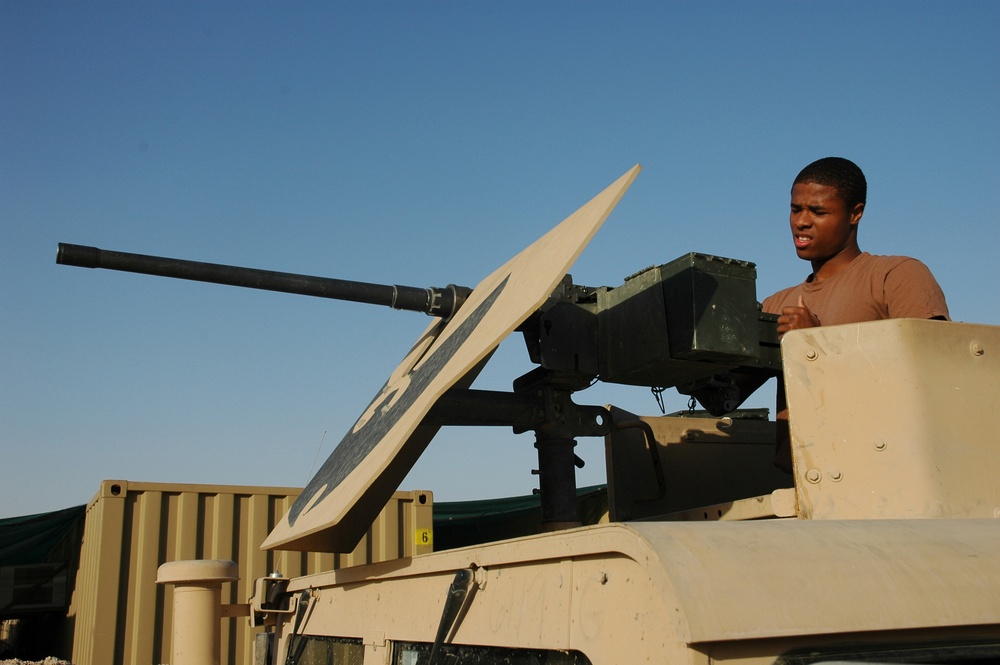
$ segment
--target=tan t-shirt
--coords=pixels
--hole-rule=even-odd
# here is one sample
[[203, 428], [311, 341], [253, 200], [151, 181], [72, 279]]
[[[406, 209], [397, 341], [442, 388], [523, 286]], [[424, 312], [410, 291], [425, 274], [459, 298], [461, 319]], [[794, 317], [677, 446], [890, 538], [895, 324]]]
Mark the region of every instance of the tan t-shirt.
[[910, 257], [871, 255], [865, 251], [832, 277], [817, 283], [811, 281], [811, 277], [801, 284], [779, 291], [763, 301], [763, 312], [779, 314], [784, 306], [797, 306], [800, 294], [805, 304], [818, 318], [821, 325], [833, 325], [896, 318], [950, 318], [943, 292], [928, 268], [921, 262]]
[[[871, 255], [865, 251], [832, 277], [817, 283], [811, 281], [811, 277], [801, 284], [780, 291], [765, 299], [762, 306], [764, 312], [780, 314], [783, 307], [798, 305], [799, 296], [823, 326], [898, 318], [950, 318], [943, 292], [928, 268], [918, 260], [907, 257]], [[776, 398], [776, 424], [777, 428], [775, 465], [788, 472], [793, 471], [787, 426], [788, 416], [783, 382], [778, 381]]]

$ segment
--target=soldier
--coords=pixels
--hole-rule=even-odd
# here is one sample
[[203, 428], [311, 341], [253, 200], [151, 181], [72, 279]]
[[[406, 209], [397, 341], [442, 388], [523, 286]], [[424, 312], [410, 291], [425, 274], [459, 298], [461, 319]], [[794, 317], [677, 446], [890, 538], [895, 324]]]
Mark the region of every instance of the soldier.
[[[833, 325], [894, 318], [949, 319], [949, 314], [943, 292], [928, 268], [918, 260], [909, 257], [873, 255], [860, 250], [857, 239], [859, 223], [865, 210], [867, 184], [863, 171], [851, 161], [837, 157], [826, 157], [806, 166], [795, 179], [791, 192], [790, 225], [794, 247], [799, 258], [811, 262], [812, 272], [803, 283], [781, 290], [763, 301], [763, 311], [778, 314], [778, 333], [822, 325]], [[783, 382], [779, 381], [777, 399], [778, 438], [775, 463], [790, 473], [791, 463]]]
[[948, 319], [948, 310], [942, 290], [926, 266], [918, 260], [901, 256], [879, 256], [860, 251], [857, 238], [859, 223], [864, 213], [867, 186], [864, 174], [852, 161], [836, 157], [828, 157], [816, 161], [804, 168], [795, 179], [791, 192], [790, 223], [795, 251], [800, 258], [810, 262], [813, 271], [802, 284], [782, 290], [764, 300], [764, 312], [779, 314], [779, 333], [816, 326], [896, 318], [917, 318]]

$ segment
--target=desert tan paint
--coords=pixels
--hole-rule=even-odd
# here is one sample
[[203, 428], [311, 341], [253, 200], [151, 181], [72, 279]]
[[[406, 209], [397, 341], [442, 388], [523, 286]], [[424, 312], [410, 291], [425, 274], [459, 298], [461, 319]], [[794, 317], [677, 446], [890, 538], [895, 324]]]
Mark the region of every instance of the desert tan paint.
[[[768, 420], [689, 417], [641, 417], [612, 406], [612, 417], [616, 426], [607, 437], [606, 452], [608, 482], [615, 490], [608, 495], [611, 521], [625, 521], [670, 515], [672, 519], [747, 519], [753, 517], [794, 515], [796, 511], [791, 478], [773, 465], [775, 424]], [[661, 481], [650, 458], [654, 451], [660, 471]], [[789, 491], [792, 500], [780, 503]], [[780, 512], [775, 512], [775, 500], [779, 503]]]
[[[786, 336], [783, 344], [795, 461], [794, 488], [774, 488], [794, 495], [798, 517], [732, 521], [708, 515], [700, 522], [648, 517], [642, 522], [602, 524], [302, 578], [292, 582], [291, 591], [312, 590], [301, 633], [362, 639], [366, 665], [387, 663], [392, 640], [432, 642], [454, 571], [474, 567], [477, 584], [448, 643], [581, 651], [596, 665], [626, 663], [770, 662], [790, 649], [854, 642], [929, 642], [946, 639], [1000, 639], [1000, 522], [996, 517], [995, 479], [1000, 473], [996, 436], [983, 414], [996, 407], [1000, 328], [954, 323], [904, 320], [825, 328]], [[655, 442], [660, 447], [691, 445], [699, 438], [714, 439], [722, 448], [693, 453], [691, 459], [711, 460], [744, 435], [720, 435], [723, 419], [694, 424], [688, 419], [651, 419], [651, 430], [676, 441]], [[609, 491], [620, 508], [636, 500], [623, 459], [611, 471]], [[278, 626], [280, 664], [290, 623]], [[884, 463], [879, 456], [899, 446], [900, 456]], [[637, 458], [633, 474], [650, 473]]]
[[927, 320], [901, 319], [887, 322], [823, 327], [784, 336], [782, 347], [792, 433], [794, 472], [802, 516], [815, 519], [1000, 517], [1000, 481], [996, 411], [1000, 401], [1000, 327]]
[[[404, 566], [372, 566], [294, 581], [292, 589], [315, 589], [303, 633], [362, 638], [374, 659], [390, 640], [432, 641], [454, 571], [476, 565], [478, 586], [466, 605], [467, 611], [449, 641], [454, 643], [582, 651], [594, 664], [691, 662], [704, 645], [743, 640], [828, 636], [878, 631], [937, 628], [997, 624], [1000, 574], [996, 560], [1000, 534], [994, 523], [979, 520], [941, 521], [931, 526], [914, 521], [821, 521], [777, 520], [765, 522], [653, 523], [609, 524], [421, 557]], [[995, 625], [984, 633], [1000, 634]]]
[[238, 580], [238, 568], [232, 560], [197, 560], [193, 561], [173, 561], [162, 564], [158, 570], [156, 583], [170, 586], [173, 594], [173, 610], [172, 614], [173, 632], [171, 665], [219, 665], [221, 656], [221, 597], [222, 585]]

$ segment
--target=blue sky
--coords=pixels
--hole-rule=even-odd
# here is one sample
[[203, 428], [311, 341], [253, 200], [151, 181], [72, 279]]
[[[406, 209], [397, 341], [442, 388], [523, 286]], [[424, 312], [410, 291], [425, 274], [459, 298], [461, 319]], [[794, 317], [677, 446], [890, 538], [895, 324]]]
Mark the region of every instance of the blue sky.
[[[788, 190], [795, 172], [818, 156], [841, 155], [857, 161], [869, 179], [869, 201], [858, 240], [867, 252], [916, 256], [932, 267], [956, 320], [1000, 325], [996, 259], [999, 215], [991, 199], [1000, 185], [1000, 4], [993, 2], [646, 2], [98, 3], [4, 0], [0, 16], [0, 517], [58, 509], [90, 500], [102, 479], [220, 484], [304, 486], [429, 321], [421, 314], [54, 264], [57, 242], [367, 281], [421, 286], [476, 283], [638, 162], [645, 169], [572, 271], [576, 283], [615, 286], [636, 270], [696, 251], [756, 262], [759, 298], [803, 279], [809, 268], [794, 256], [787, 227]], [[534, 487], [532, 439], [502, 430], [442, 430], [403, 486], [431, 490], [444, 501], [526, 494]], [[504, 343], [476, 386], [502, 390], [531, 366], [517, 338]], [[579, 403], [613, 402], [644, 414], [658, 411], [648, 390], [596, 387], [576, 396]], [[580, 439], [580, 485], [603, 482], [602, 442]], [[666, 408], [682, 409], [686, 400], [671, 392]]]

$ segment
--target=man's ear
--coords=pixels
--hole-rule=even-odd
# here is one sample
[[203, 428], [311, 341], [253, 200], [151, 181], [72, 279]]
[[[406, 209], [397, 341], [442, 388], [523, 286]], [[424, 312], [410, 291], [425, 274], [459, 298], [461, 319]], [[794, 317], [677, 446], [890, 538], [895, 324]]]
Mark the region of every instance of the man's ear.
[[850, 224], [857, 225], [862, 217], [864, 212], [865, 204], [864, 202], [860, 202], [856, 204], [851, 213], [850, 220]]

